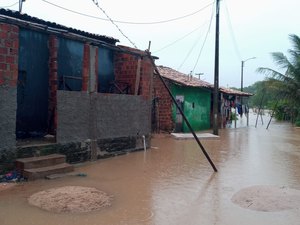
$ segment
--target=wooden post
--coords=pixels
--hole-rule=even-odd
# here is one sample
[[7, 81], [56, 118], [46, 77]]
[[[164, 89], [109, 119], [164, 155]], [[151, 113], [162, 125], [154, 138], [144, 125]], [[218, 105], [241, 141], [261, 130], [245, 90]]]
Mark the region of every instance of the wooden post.
[[247, 115], [247, 126], [249, 126], [249, 116], [250, 110], [248, 104], [247, 106], [248, 110]]
[[220, 108], [221, 118], [221, 129], [225, 128], [224, 127], [223, 121], [224, 119], [224, 104], [223, 93], [221, 93], [221, 104]]
[[134, 95], [138, 95], [139, 86], [140, 82], [140, 74], [141, 62], [141, 58], [138, 58], [137, 66], [136, 75], [135, 90]]
[[235, 106], [235, 121], [234, 119], [235, 129], [236, 127], [236, 120], [237, 116], [236, 105]]
[[176, 107], [179, 111], [183, 118], [183, 119], [191, 132], [195, 140], [202, 151], [206, 158], [209, 162], [215, 172], [217, 172], [218, 171], [213, 162], [198, 138], [190, 124], [183, 111], [177, 102], [175, 98], [172, 94], [169, 88], [164, 80], [161, 75], [157, 68], [151, 55], [150, 52], [146, 51], [146, 53], [150, 59], [151, 61], [151, 63], [154, 68], [154, 70], [158, 76], [162, 83], [166, 89], [168, 93]]

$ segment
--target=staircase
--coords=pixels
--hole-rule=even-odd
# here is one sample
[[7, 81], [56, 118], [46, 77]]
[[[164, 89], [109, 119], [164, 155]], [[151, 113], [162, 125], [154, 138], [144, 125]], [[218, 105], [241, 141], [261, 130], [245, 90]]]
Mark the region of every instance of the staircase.
[[16, 162], [16, 166], [18, 171], [20, 171], [23, 176], [29, 180], [33, 180], [37, 179], [44, 178], [49, 175], [56, 174], [71, 172], [74, 170], [73, 166], [67, 163], [66, 164], [66, 159], [65, 155], [55, 154], [51, 154], [51, 155], [35, 157], [17, 159]]

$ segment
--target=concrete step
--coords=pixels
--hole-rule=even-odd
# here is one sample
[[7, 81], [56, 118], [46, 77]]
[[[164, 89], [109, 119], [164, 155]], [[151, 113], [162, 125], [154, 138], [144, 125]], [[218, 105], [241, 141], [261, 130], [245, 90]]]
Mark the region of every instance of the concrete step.
[[49, 175], [54, 174], [66, 173], [74, 171], [74, 170], [73, 166], [67, 163], [61, 163], [51, 166], [50, 166], [38, 168], [24, 169], [23, 174], [23, 176], [29, 180], [33, 180], [37, 179], [44, 178]]
[[37, 168], [46, 167], [54, 165], [63, 163], [66, 161], [66, 157], [65, 155], [57, 154], [53, 154], [49, 155], [36, 157], [25, 158], [19, 159], [16, 160], [16, 164], [17, 170], [21, 171], [25, 169], [30, 169]]

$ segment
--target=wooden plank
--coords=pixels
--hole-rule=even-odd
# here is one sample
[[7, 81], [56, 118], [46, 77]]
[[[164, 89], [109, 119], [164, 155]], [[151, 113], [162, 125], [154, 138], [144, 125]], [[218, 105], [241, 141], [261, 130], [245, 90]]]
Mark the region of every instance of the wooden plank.
[[135, 89], [134, 95], [138, 95], [139, 86], [140, 82], [140, 74], [141, 62], [141, 58], [139, 58], [137, 64], [136, 76]]

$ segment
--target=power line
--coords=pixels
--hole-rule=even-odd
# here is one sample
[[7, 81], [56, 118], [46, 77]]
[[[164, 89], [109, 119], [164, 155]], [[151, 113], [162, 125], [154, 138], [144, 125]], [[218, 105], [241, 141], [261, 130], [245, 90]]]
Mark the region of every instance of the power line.
[[99, 8], [110, 21], [119, 31], [136, 49], [137, 47], [134, 42], [131, 41], [128, 36], [124, 34], [124, 33], [119, 27], [108, 15], [105, 11], [105, 10], [100, 7], [98, 1], [99, 0], [92, 0], [95, 5]]
[[9, 8], [14, 6], [18, 4], [20, 2], [16, 2], [11, 5], [7, 6], [0, 6], [3, 8]]
[[198, 63], [199, 59], [201, 55], [205, 44], [209, 33], [211, 28], [212, 20], [213, 20], [214, 10], [212, 10], [212, 12], [209, 26], [207, 32], [205, 36], [205, 38], [199, 53], [195, 64], [192, 70], [192, 75]]
[[186, 56], [183, 61], [177, 69], [178, 70], [182, 69], [181, 68], [184, 64], [194, 49], [197, 44], [199, 43], [200, 39], [200, 38], [202, 35], [201, 33], [197, 38], [195, 42], [194, 43]]
[[[181, 16], [174, 18], [159, 21], [143, 22], [126, 21], [116, 20], [112, 20], [116, 23], [128, 24], [135, 25], [150, 25], [166, 23], [175, 21], [189, 17], [194, 15], [204, 10], [211, 5], [215, 3], [213, 2], [191, 13]], [[46, 0], [41, 0], [44, 2], [51, 5], [64, 10], [77, 14], [83, 16], [95, 19], [106, 21], [110, 21], [109, 19], [98, 17], [72, 10], [61, 6], [50, 2]]]
[[[206, 44], [207, 37], [211, 27], [213, 16], [214, 10], [212, 10], [212, 14], [211, 17], [210, 22], [207, 33], [206, 34], [204, 40], [204, 42], [201, 49], [199, 55], [198, 53], [198, 57], [195, 65], [192, 71], [191, 72], [192, 74], [197, 64], [203, 49], [205, 42]], [[195, 42], [190, 50], [184, 60], [178, 68], [177, 70], [180, 70], [183, 65], [186, 61], [194, 49], [197, 44], [199, 43], [200, 39], [201, 35], [202, 36], [201, 34], [196, 42]], [[215, 2], [214, 0], [213, 4], [213, 6]]]
[[229, 27], [230, 32], [234, 47], [236, 53], [239, 59], [239, 60], [243, 60], [242, 59], [237, 43], [234, 33], [233, 27], [231, 21], [229, 11], [225, 0], [226, 15], [227, 17], [227, 23]]
[[178, 42], [184, 39], [193, 33], [198, 30], [208, 22], [205, 22], [205, 23], [193, 30], [187, 34], [178, 39], [177, 39], [169, 44], [165, 45], [165, 46], [155, 51], [152, 52], [155, 53], [156, 53], [161, 51], [171, 46], [172, 46]]

